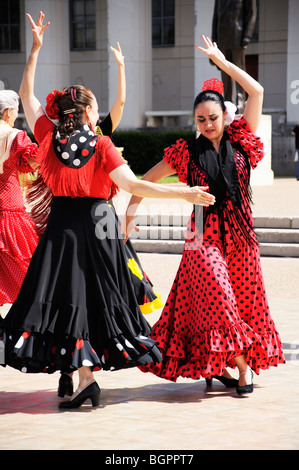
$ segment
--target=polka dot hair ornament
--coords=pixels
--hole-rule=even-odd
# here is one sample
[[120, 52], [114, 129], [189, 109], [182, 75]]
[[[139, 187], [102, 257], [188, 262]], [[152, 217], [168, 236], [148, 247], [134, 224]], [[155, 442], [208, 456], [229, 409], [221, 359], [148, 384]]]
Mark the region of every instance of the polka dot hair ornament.
[[203, 85], [202, 90], [202, 91], [211, 90], [215, 91], [221, 94], [222, 96], [223, 92], [223, 82], [215, 78], [211, 78], [213, 79], [206, 80]]
[[[222, 95], [223, 95], [223, 82], [215, 78], [213, 78], [204, 82], [202, 89], [202, 91], [210, 90], [215, 91]], [[224, 103], [226, 107], [227, 113], [227, 115], [225, 121], [225, 125], [228, 125], [232, 123], [235, 117], [236, 112], [237, 108], [233, 103], [229, 101], [225, 101]]]

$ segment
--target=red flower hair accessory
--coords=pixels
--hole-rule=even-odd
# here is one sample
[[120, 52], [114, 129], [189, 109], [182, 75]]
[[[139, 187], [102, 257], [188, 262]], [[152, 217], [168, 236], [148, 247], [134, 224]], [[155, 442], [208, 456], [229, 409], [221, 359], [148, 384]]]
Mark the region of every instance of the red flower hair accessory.
[[59, 117], [59, 107], [57, 103], [55, 101], [56, 96], [61, 96], [65, 94], [65, 91], [53, 90], [47, 97], [46, 99], [47, 103], [45, 110], [47, 114], [50, 119], [58, 119]]
[[216, 91], [222, 95], [223, 93], [223, 82], [215, 78], [213, 78], [204, 82], [202, 89], [202, 91], [211, 90]]

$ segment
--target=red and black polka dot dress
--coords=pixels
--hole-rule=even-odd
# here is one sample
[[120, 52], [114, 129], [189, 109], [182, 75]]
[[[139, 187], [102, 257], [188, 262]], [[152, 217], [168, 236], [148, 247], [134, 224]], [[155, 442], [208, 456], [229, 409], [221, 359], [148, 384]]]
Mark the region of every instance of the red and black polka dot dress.
[[[189, 221], [186, 240], [179, 268], [161, 316], [153, 328], [151, 336], [156, 342], [162, 354], [163, 360], [160, 364], [150, 364], [140, 368], [144, 372], [151, 372], [163, 378], [174, 381], [179, 377], [197, 379], [214, 375], [221, 375], [226, 367], [235, 367], [234, 357], [244, 354], [247, 362], [255, 373], [284, 362], [280, 339], [270, 314], [261, 267], [258, 242], [253, 230], [250, 200], [248, 193], [249, 171], [243, 152], [235, 151], [235, 160], [243, 202], [242, 209], [249, 223], [241, 227], [236, 216], [236, 210], [228, 195], [218, 210], [208, 212], [203, 208], [203, 231], [198, 222], [201, 216], [195, 211]], [[181, 139], [174, 145], [165, 150], [164, 159], [177, 171], [180, 181], [187, 182], [187, 177], [191, 175], [194, 183], [200, 186], [208, 186], [207, 174], [197, 166], [191, 162], [187, 142]], [[231, 142], [239, 141], [243, 150], [249, 155], [251, 167], [255, 168], [263, 155], [263, 147], [258, 137], [252, 134], [245, 120], [242, 118], [233, 122], [227, 131]]]
[[22, 192], [19, 180], [19, 173], [28, 173], [33, 171], [28, 162], [29, 157], [33, 158], [37, 150], [37, 146], [30, 139], [24, 131], [19, 131], [13, 141], [11, 147], [9, 158], [4, 162], [3, 171], [0, 175], [0, 306], [5, 304], [14, 302], [18, 294], [29, 265], [30, 260], [37, 245], [37, 239], [36, 228], [34, 223], [26, 211], [24, 206]]

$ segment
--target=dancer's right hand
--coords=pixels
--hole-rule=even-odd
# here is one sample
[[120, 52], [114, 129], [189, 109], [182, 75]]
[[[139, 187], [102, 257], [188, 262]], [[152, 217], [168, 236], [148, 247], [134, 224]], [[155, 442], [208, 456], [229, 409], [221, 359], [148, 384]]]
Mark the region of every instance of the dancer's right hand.
[[37, 47], [41, 47], [43, 43], [43, 35], [45, 30], [50, 26], [50, 22], [49, 22], [44, 25], [43, 26], [44, 17], [45, 19], [45, 15], [44, 13], [40, 11], [39, 16], [36, 23], [35, 23], [30, 14], [27, 13], [26, 15], [28, 18], [32, 27], [33, 39], [33, 44]]

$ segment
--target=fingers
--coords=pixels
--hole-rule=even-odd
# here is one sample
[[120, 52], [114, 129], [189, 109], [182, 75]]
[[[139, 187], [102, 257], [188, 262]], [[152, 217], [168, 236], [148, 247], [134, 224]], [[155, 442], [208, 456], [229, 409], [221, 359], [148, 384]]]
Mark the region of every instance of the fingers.
[[193, 203], [199, 205], [205, 206], [206, 207], [210, 205], [214, 205], [215, 203], [215, 199], [214, 195], [211, 194], [206, 192], [208, 189], [208, 187], [197, 187], [193, 188], [196, 190], [196, 195], [194, 195], [194, 199]]
[[33, 30], [36, 30], [38, 27], [43, 32], [50, 26], [50, 22], [46, 23], [48, 24], [43, 25], [44, 17], [45, 19], [45, 15], [44, 13], [40, 11], [38, 19], [36, 23], [34, 21], [31, 15], [28, 12], [26, 15], [29, 20]]
[[205, 53], [207, 53], [207, 49], [213, 48], [217, 48], [217, 46], [216, 42], [212, 42], [212, 40], [210, 38], [203, 35], [201, 36], [206, 47], [206, 49], [205, 49], [202, 47], [196, 45], [195, 48], [196, 48]]
[[33, 28], [37, 27], [36, 26], [36, 25], [30, 14], [27, 13], [26, 15], [29, 20], [32, 27]]
[[115, 58], [118, 65], [124, 64], [124, 56], [123, 56], [121, 48], [119, 42], [117, 42], [117, 49], [112, 46], [110, 46], [111, 51], [114, 53]]
[[207, 48], [212, 47], [213, 47], [213, 44], [210, 38], [203, 35], [202, 34], [202, 38]]

